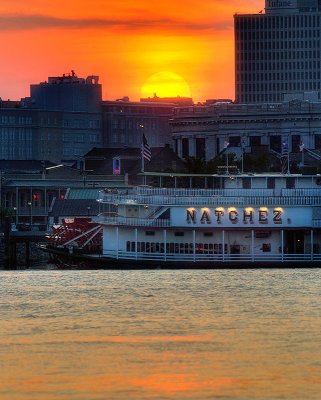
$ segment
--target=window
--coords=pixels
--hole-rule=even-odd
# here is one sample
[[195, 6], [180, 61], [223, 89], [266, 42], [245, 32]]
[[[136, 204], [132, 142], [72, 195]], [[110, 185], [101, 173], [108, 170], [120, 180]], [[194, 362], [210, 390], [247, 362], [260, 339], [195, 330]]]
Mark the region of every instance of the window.
[[250, 136], [250, 146], [252, 147], [256, 146], [260, 146], [261, 144], [261, 136]]
[[251, 189], [251, 178], [243, 178], [242, 181], [243, 185], [243, 189]]
[[316, 134], [318, 135], [315, 135], [315, 149], [321, 149], [321, 136], [320, 134]]
[[270, 138], [270, 149], [275, 151], [279, 153], [281, 153], [281, 136], [271, 135]]
[[196, 144], [195, 142], [196, 148], [196, 158], [206, 159], [205, 158], [205, 138], [196, 138]]
[[286, 188], [289, 189], [294, 189], [295, 187], [295, 178], [286, 178]]
[[269, 177], [267, 179], [267, 189], [274, 189], [275, 187], [275, 178]]
[[204, 234], [204, 237], [212, 237], [213, 236], [213, 232], [204, 232], [203, 236]]
[[263, 243], [262, 247], [262, 251], [265, 252], [271, 252], [271, 244], [269, 243]]
[[232, 147], [239, 147], [241, 142], [241, 137], [239, 136], [233, 136], [229, 137], [229, 146]]
[[296, 152], [296, 153], [300, 151], [300, 147], [301, 139], [300, 135], [292, 135], [292, 152]]
[[182, 157], [185, 158], [189, 156], [189, 140], [187, 138], [183, 138], [182, 141]]

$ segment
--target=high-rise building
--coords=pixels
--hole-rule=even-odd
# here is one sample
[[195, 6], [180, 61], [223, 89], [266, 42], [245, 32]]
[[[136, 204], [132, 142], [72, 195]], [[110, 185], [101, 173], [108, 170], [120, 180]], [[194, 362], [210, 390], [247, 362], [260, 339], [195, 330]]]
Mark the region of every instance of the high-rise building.
[[256, 14], [241, 15], [237, 14], [234, 17], [235, 31], [235, 59], [236, 99], [237, 103], [279, 102], [292, 97], [302, 99], [307, 98], [314, 101], [321, 101], [321, 0], [266, 0], [265, 9]]

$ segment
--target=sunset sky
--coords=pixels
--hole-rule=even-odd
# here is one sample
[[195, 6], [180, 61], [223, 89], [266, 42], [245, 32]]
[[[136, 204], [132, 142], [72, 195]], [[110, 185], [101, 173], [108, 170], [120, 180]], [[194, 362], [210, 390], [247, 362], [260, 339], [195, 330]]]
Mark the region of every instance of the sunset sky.
[[[196, 102], [210, 98], [225, 97], [234, 98], [234, 64], [233, 13], [257, 13], [264, 8], [264, 0], [183, 0], [164, 0], [160, 1], [134, 0], [71, 0], [67, 1], [21, 0], [0, 0], [0, 28], [1, 32], [0, 49], [1, 53], [0, 98], [5, 99], [17, 99], [29, 95], [29, 83], [36, 83], [46, 80], [48, 76], [62, 75], [74, 69], [78, 76], [99, 75], [103, 88], [103, 99], [112, 99], [129, 96], [131, 100], [137, 100], [149, 90], [155, 90], [161, 96], [161, 83], [168, 78], [176, 82], [177, 86], [168, 89], [167, 95], [191, 95]], [[180, 87], [182, 93], [176, 93]]]

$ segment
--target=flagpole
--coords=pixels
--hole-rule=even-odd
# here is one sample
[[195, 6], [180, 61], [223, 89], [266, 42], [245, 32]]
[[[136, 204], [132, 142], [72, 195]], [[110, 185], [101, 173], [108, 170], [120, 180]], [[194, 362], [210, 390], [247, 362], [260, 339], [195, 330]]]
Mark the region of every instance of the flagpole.
[[141, 147], [141, 172], [144, 173], [144, 159], [143, 148], [143, 144]]
[[287, 141], [288, 146], [288, 150], [287, 165], [287, 174], [290, 174], [290, 150], [289, 135]]
[[246, 141], [245, 137], [242, 137], [241, 142], [241, 148], [242, 152], [241, 159], [241, 172], [243, 175], [244, 171], [244, 152]]
[[228, 153], [229, 141], [224, 141], [224, 145], [226, 158], [226, 174], [229, 174], [228, 167], [229, 169], [228, 162], [229, 164], [228, 159]]
[[141, 149], [141, 172], [144, 173], [144, 126], [145, 125], [141, 124], [139, 126], [141, 130], [142, 134]]

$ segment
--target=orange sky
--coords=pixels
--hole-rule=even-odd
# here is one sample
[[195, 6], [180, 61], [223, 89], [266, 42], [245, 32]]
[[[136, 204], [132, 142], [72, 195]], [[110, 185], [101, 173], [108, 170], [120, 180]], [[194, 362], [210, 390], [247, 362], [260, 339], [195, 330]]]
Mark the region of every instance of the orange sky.
[[183, 77], [190, 87], [191, 94], [195, 101], [201, 101], [208, 98], [225, 97], [234, 98], [234, 72], [233, 13], [258, 13], [264, 6], [264, 0], [248, 0], [244, 6], [244, 0], [163, 0], [159, 1], [135, 0], [63, 0], [48, 1], [40, 0], [0, 0], [0, 29], [1, 33], [0, 48], [1, 59], [0, 70], [0, 97], [14, 99], [26, 96], [29, 92], [29, 84], [46, 80], [48, 76], [60, 75], [74, 69], [79, 76], [98, 75], [103, 86], [103, 99], [114, 99], [127, 95], [132, 100], [139, 100], [144, 83], [151, 75], [164, 71], [170, 71]]

